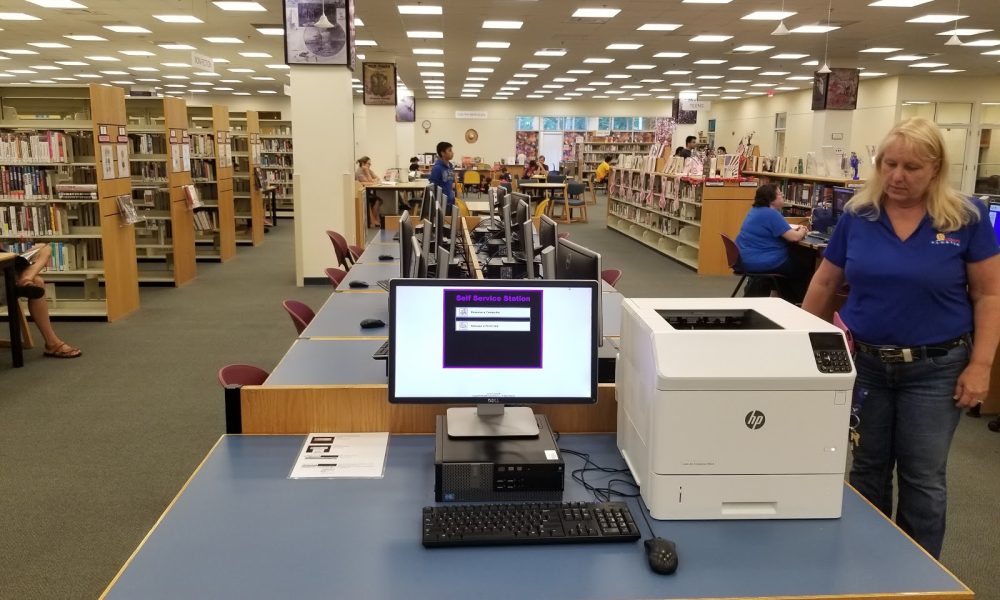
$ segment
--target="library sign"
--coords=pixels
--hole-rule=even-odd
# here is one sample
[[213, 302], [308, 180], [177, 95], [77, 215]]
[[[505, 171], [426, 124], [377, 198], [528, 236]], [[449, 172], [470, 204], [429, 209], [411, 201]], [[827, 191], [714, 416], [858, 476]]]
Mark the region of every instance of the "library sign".
[[682, 99], [680, 102], [680, 109], [683, 111], [706, 111], [711, 109], [711, 101], [699, 100], [686, 100]]
[[488, 111], [455, 111], [455, 119], [488, 119]]

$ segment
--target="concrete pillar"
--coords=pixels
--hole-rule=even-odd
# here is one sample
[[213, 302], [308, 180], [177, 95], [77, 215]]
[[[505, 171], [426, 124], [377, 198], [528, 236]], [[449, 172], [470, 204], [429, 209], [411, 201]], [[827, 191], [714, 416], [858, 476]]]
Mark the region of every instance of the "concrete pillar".
[[843, 175], [841, 168], [841, 156], [845, 155], [849, 156], [854, 111], [846, 110], [824, 110], [813, 112], [812, 150], [815, 154], [818, 168], [816, 175], [834, 177], [839, 177]]

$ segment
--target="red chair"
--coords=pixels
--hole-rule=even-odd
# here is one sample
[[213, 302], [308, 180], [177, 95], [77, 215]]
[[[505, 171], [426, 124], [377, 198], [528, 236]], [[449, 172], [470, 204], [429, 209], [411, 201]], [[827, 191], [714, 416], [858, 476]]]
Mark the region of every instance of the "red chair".
[[732, 270], [734, 275], [742, 275], [730, 297], [735, 297], [745, 280], [749, 277], [758, 277], [770, 279], [772, 285], [772, 289], [776, 289], [777, 285], [777, 279], [785, 277], [777, 273], [766, 273], [750, 272], [746, 271], [742, 268], [739, 249], [735, 242], [725, 234], [720, 233], [725, 250], [728, 265]]
[[222, 367], [218, 372], [218, 380], [224, 389], [226, 434], [238, 434], [242, 433], [240, 390], [243, 386], [263, 384], [268, 377], [269, 373], [255, 366], [243, 364], [233, 364]]
[[308, 305], [296, 300], [285, 300], [281, 303], [290, 316], [296, 329], [298, 334], [301, 334], [315, 316], [314, 312]]
[[562, 232], [558, 233], [558, 239], [568, 239], [571, 235], [567, 232]]
[[326, 268], [325, 272], [332, 284], [334, 288], [338, 287], [339, 285], [347, 275], [347, 272], [341, 269], [337, 268]]
[[619, 269], [606, 269], [601, 271], [601, 278], [606, 282], [614, 288], [620, 279], [622, 275], [622, 271]]
[[343, 267], [345, 271], [349, 271], [364, 251], [360, 247], [349, 245], [343, 235], [337, 232], [328, 229], [326, 232], [333, 246], [339, 265]]

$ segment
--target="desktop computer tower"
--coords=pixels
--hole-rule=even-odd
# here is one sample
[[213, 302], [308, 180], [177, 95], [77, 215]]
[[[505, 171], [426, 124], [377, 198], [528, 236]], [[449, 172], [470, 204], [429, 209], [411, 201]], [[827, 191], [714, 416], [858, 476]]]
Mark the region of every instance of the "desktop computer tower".
[[561, 501], [564, 487], [565, 465], [545, 415], [535, 415], [540, 435], [532, 438], [450, 438], [447, 434], [447, 418], [442, 414], [436, 418], [435, 473], [435, 501], [443, 502]]

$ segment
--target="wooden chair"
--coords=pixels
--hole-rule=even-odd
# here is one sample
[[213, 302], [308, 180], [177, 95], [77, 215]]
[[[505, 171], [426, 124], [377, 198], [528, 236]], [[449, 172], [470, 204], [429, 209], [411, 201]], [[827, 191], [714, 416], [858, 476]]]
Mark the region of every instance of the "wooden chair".
[[314, 312], [308, 305], [296, 300], [283, 300], [282, 305], [288, 313], [292, 320], [298, 334], [301, 334], [315, 316]]
[[[575, 220], [581, 222], [588, 222], [587, 209], [587, 204], [583, 196], [585, 189], [585, 184], [578, 182], [569, 182], [566, 186], [562, 201], [555, 201], [553, 206], [562, 208], [559, 216], [563, 223], [570, 223]], [[580, 217], [573, 219], [573, 209], [579, 209], [580, 213]]]
[[749, 277], [753, 278], [755, 277], [769, 279], [772, 289], [777, 289], [777, 279], [785, 276], [775, 273], [770, 273], [752, 272], [746, 271], [742, 268], [739, 249], [735, 242], [724, 233], [720, 233], [726, 254], [728, 266], [732, 269], [734, 275], [742, 275], [730, 297], [735, 297], [745, 280]]
[[334, 288], [336, 288], [343, 280], [346, 276], [347, 272], [341, 269], [332, 267], [324, 270]]
[[475, 170], [467, 170], [463, 172], [462, 182], [463, 191], [471, 187], [476, 191], [477, 196], [481, 195], [481, 184], [482, 180], [479, 172]]

